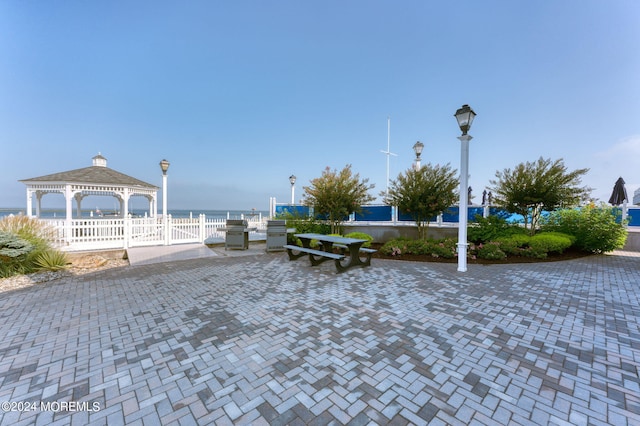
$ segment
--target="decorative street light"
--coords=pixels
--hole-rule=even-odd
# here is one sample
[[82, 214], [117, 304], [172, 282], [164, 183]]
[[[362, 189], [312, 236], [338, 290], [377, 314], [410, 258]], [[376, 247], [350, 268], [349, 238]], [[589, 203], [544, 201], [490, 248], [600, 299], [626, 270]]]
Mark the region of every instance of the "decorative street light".
[[167, 172], [170, 165], [170, 163], [165, 159], [163, 159], [159, 164], [161, 169], [163, 173], [163, 180], [162, 178], [163, 186], [163, 206], [162, 208], [163, 218], [166, 217], [167, 211]]
[[463, 134], [458, 138], [461, 142], [461, 160], [460, 183], [459, 223], [458, 236], [458, 272], [467, 272], [467, 230], [468, 208], [468, 169], [469, 147], [469, 142], [473, 136], [467, 135], [476, 114], [469, 106], [465, 104], [455, 112], [455, 117]]
[[291, 175], [289, 178], [289, 180], [291, 184], [291, 205], [294, 205], [295, 203], [294, 197], [295, 187], [296, 177], [295, 175]]
[[418, 170], [421, 168], [420, 157], [424, 147], [424, 144], [419, 141], [418, 141], [414, 144], [413, 149], [416, 155], [415, 164], [415, 169]]

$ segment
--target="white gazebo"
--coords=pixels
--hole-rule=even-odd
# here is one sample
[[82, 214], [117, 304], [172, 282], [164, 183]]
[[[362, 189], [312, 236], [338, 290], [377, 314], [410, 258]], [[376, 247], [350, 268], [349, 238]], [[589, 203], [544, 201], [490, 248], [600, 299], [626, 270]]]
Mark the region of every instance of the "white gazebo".
[[33, 196], [36, 196], [36, 217], [40, 217], [42, 197], [46, 194], [54, 193], [63, 194], [66, 202], [66, 220], [70, 221], [73, 217], [73, 200], [75, 200], [77, 217], [81, 217], [81, 201], [88, 196], [111, 196], [119, 200], [120, 210], [120, 217], [124, 217], [129, 211], [129, 199], [133, 196], [144, 196], [149, 201], [149, 215], [153, 217], [157, 216], [157, 195], [158, 187], [129, 176], [107, 167], [107, 159], [100, 154], [94, 157], [92, 166], [69, 171], [56, 173], [44, 176], [21, 180], [26, 186], [27, 204], [27, 215], [33, 217]]

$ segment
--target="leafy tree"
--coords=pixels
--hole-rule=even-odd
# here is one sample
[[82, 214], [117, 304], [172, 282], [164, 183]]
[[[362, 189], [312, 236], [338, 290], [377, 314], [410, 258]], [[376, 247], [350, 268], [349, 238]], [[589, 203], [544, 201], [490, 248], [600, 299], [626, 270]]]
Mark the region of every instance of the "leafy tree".
[[490, 181], [495, 203], [503, 207], [509, 212], [522, 215], [524, 219], [525, 229], [530, 221], [530, 234], [533, 235], [537, 229], [542, 210], [552, 211], [561, 208], [566, 208], [575, 206], [588, 198], [591, 189], [586, 187], [579, 187], [582, 176], [587, 173], [588, 169], [579, 169], [569, 172], [561, 159], [553, 161], [541, 157], [535, 162], [520, 163], [512, 170], [508, 168], [495, 173], [496, 179]]
[[386, 205], [397, 206], [400, 212], [409, 214], [416, 223], [420, 239], [426, 239], [429, 219], [435, 215], [439, 214], [458, 201], [458, 195], [456, 190], [459, 184], [456, 177], [457, 171], [451, 169], [449, 164], [443, 166], [427, 164], [418, 170], [412, 168], [399, 175], [397, 179], [391, 182], [388, 193], [382, 193]]
[[368, 191], [374, 188], [374, 184], [368, 185], [368, 179], [360, 179], [359, 174], [353, 174], [349, 163], [340, 171], [332, 170], [328, 167], [323, 171], [321, 177], [311, 180], [310, 185], [304, 187], [303, 201], [306, 205], [313, 206], [316, 214], [324, 215], [331, 224], [331, 233], [338, 233], [341, 222], [352, 212], [361, 211], [361, 206], [374, 200]]

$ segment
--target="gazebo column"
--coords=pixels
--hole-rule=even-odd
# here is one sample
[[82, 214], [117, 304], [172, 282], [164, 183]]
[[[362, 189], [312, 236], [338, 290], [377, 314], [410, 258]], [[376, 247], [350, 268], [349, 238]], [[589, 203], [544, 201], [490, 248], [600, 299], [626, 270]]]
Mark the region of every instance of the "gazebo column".
[[41, 212], [41, 202], [42, 198], [45, 194], [45, 193], [41, 191], [37, 191], [35, 192], [36, 196], [36, 217], [39, 218], [40, 218]]
[[66, 215], [65, 220], [65, 234], [67, 243], [72, 243], [72, 208], [73, 210], [72, 204], [73, 194], [71, 184], [65, 184], [65, 211]]
[[147, 195], [146, 196], [146, 197], [148, 201], [148, 216], [153, 217], [154, 217], [154, 203], [155, 199], [153, 196]]
[[81, 203], [83, 196], [81, 193], [76, 193], [74, 196], [74, 197], [76, 201], [76, 216], [77, 218], [81, 218], [82, 215], [81, 210]]
[[124, 218], [129, 216], [129, 197], [130, 199], [129, 189], [125, 187], [123, 193], [123, 195], [121, 203], [123, 204], [123, 208], [122, 212]]
[[32, 217], [33, 213], [32, 208], [32, 197], [33, 193], [31, 189], [29, 188], [28, 187], [26, 191], [27, 201], [27, 215], [28, 217]]

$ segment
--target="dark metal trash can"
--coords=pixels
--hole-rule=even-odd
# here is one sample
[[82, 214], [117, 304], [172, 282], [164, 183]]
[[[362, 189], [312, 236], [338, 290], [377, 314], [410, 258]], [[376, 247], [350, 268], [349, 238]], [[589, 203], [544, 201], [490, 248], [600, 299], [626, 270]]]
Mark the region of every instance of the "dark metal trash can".
[[282, 251], [284, 250], [283, 246], [287, 244], [287, 237], [286, 220], [268, 220], [267, 223], [267, 228], [266, 251]]
[[226, 227], [225, 250], [230, 248], [233, 249], [240, 249], [244, 250], [249, 248], [249, 232], [247, 228], [248, 225], [246, 221], [242, 220], [226, 220]]

